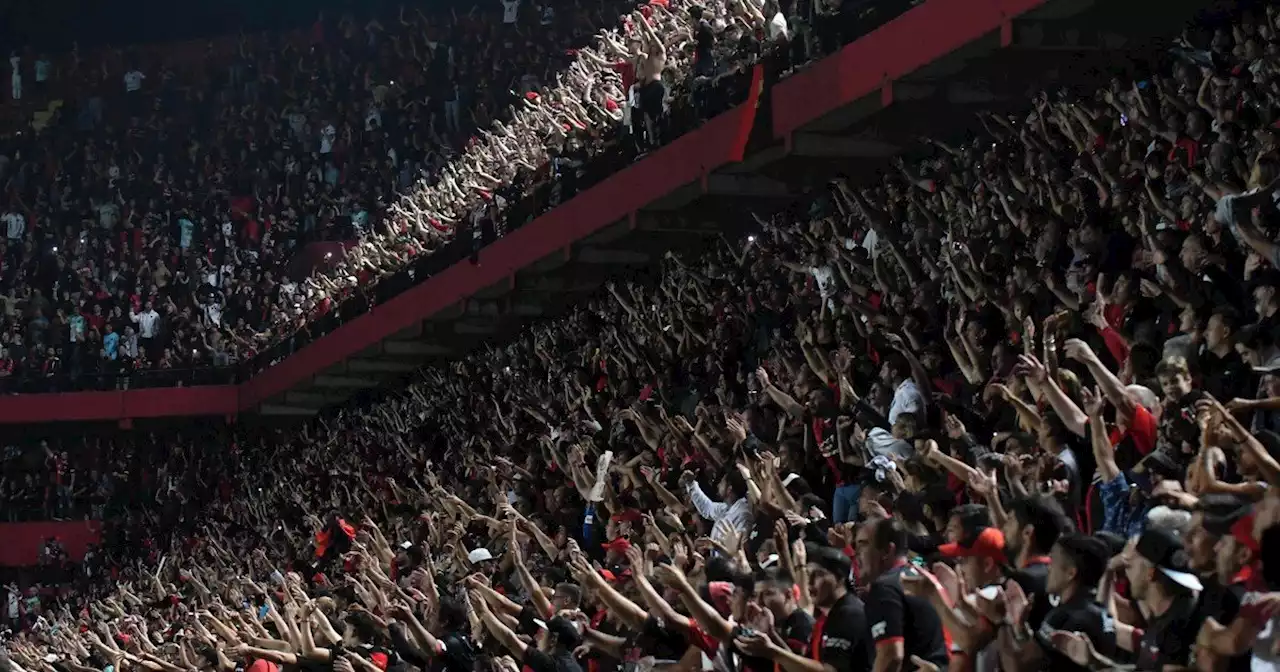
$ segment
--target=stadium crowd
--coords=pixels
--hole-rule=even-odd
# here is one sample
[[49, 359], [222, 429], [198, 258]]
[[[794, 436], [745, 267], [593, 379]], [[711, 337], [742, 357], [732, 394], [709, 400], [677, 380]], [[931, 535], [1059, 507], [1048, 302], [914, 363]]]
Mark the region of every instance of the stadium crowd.
[[[446, 4], [360, 21], [321, 16], [305, 36], [243, 35], [231, 50], [211, 46], [203, 59], [173, 64], [138, 52], [71, 53], [63, 59], [16, 53], [10, 60], [10, 97], [19, 101], [66, 90], [50, 121], [0, 130], [0, 302], [0, 375], [8, 392], [127, 386], [143, 379], [160, 386], [201, 381], [162, 372], [230, 366], [291, 340], [350, 298], [369, 306], [374, 285], [441, 247], [460, 227], [500, 234], [568, 198], [589, 181], [593, 156], [648, 152], [736, 100], [742, 73], [767, 45], [793, 36], [777, 3], [662, 1], [642, 7], [599, 0], [557, 9], [553, 4], [502, 0], [460, 12]], [[820, 34], [804, 28], [817, 9], [795, 2], [795, 38], [787, 48], [796, 62], [842, 43], [840, 30]], [[837, 26], [882, 22], [910, 4], [899, 2], [848, 3]], [[302, 253], [317, 240], [343, 243], [316, 260]], [[531, 206], [531, 195], [546, 192], [547, 199]]]
[[[655, 277], [618, 284], [565, 319], [537, 326], [509, 346], [424, 372], [403, 390], [325, 417], [291, 434], [229, 430], [206, 437], [163, 436], [111, 446], [39, 445], [52, 479], [95, 464], [118, 482], [109, 536], [75, 590], [51, 600], [9, 600], [5, 666], [15, 672], [330, 669], [338, 672], [631, 669], [817, 672], [876, 670], [1278, 669], [1280, 555], [1280, 301], [1280, 159], [1276, 154], [1280, 107], [1280, 15], [1270, 6], [1179, 42], [1161, 71], [1111, 83], [1091, 96], [1039, 97], [1024, 116], [984, 118], [987, 133], [957, 147], [935, 139], [933, 157], [864, 185], [837, 181], [818, 200], [761, 222], [757, 233], [694, 258], [667, 257]], [[472, 188], [454, 171], [434, 187], [438, 190]], [[540, 94], [529, 116], [555, 98]]]

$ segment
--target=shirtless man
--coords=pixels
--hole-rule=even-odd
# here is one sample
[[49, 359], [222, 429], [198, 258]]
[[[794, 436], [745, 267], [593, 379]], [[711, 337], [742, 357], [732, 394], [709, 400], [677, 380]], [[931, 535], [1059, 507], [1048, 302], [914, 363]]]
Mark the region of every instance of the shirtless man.
[[619, 60], [611, 61], [594, 54], [589, 50], [584, 50], [580, 53], [590, 60], [603, 67], [611, 69], [619, 74], [624, 96], [622, 110], [624, 126], [628, 129], [638, 150], [642, 148], [640, 140], [642, 133], [643, 113], [638, 113], [637, 92], [639, 87], [637, 75], [647, 58], [644, 49], [644, 39], [634, 34], [628, 37], [625, 46], [617, 42], [607, 33], [602, 33], [603, 43], [619, 55]]
[[646, 42], [644, 54], [637, 66], [636, 80], [637, 92], [637, 107], [644, 116], [646, 135], [650, 148], [656, 147], [658, 143], [657, 133], [660, 121], [663, 115], [666, 91], [662, 78], [667, 58], [665, 47], [661, 38], [654, 30], [648, 19], [640, 14], [640, 25]]

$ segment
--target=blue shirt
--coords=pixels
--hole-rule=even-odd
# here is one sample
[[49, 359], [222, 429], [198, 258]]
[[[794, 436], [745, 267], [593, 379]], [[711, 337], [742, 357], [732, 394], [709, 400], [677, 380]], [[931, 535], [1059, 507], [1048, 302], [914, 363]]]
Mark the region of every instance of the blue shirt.
[[107, 358], [113, 360], [117, 360], [117, 352], [119, 340], [119, 334], [114, 332], [104, 335], [103, 344]]
[[191, 248], [194, 228], [194, 223], [190, 220], [186, 218], [179, 219], [180, 235], [180, 247], [185, 250]]
[[1111, 481], [1098, 483], [1098, 488], [1104, 511], [1104, 519], [1100, 530], [1114, 533], [1127, 539], [1140, 535], [1144, 529], [1149, 505], [1136, 508], [1130, 504], [1130, 487], [1123, 472]]
[[584, 543], [589, 543], [593, 536], [593, 532], [595, 513], [595, 507], [594, 503], [588, 503], [585, 511], [583, 523], [583, 539]]

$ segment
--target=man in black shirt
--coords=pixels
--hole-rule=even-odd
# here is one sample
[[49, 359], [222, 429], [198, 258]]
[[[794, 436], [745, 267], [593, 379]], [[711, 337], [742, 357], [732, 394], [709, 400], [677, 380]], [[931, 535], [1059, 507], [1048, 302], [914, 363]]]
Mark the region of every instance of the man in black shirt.
[[565, 617], [557, 615], [545, 622], [537, 621], [540, 630], [536, 639], [537, 646], [533, 647], [526, 644], [506, 625], [493, 614], [482, 595], [474, 589], [471, 594], [471, 603], [490, 634], [522, 663], [534, 672], [582, 672], [582, 668], [573, 657], [573, 651], [580, 644], [582, 638], [577, 625]]
[[1201, 378], [1201, 389], [1218, 399], [1227, 400], [1249, 395], [1253, 377], [1252, 371], [1235, 349], [1234, 337], [1240, 322], [1240, 317], [1236, 310], [1229, 306], [1220, 306], [1211, 314], [1204, 331], [1204, 341], [1196, 359], [1196, 368]]
[[774, 644], [786, 647], [796, 654], [802, 656], [808, 656], [815, 621], [813, 616], [799, 607], [796, 600], [795, 582], [788, 573], [774, 569], [761, 572], [755, 579], [755, 596], [760, 605], [769, 611], [774, 625], [771, 635]]
[[[1034, 495], [1015, 500], [1011, 503], [1008, 517], [1004, 524], [1004, 532], [1007, 556], [1014, 561], [1017, 569], [1011, 576], [1032, 602], [1026, 617], [1026, 625], [1035, 632], [1051, 608], [1047, 587], [1050, 560], [1049, 553], [1069, 523], [1060, 505], [1050, 497]], [[993, 619], [993, 623], [1003, 625], [1002, 621]]]
[[859, 527], [855, 540], [855, 547], [863, 574], [870, 582], [865, 599], [871, 625], [871, 636], [875, 643], [876, 671], [897, 670], [914, 657], [946, 669], [949, 659], [940, 618], [927, 599], [905, 595], [901, 578], [905, 572], [917, 573], [907, 562], [907, 534], [900, 521], [893, 518], [870, 520]]
[[818, 611], [818, 619], [813, 625], [807, 655], [797, 654], [790, 646], [783, 647], [761, 633], [739, 633], [734, 641], [739, 649], [752, 655], [771, 659], [786, 672], [871, 672], [874, 664], [874, 656], [863, 602], [847, 587], [852, 564], [850, 559], [839, 549], [807, 543], [807, 570], [811, 596]]
[[1167, 666], [1188, 666], [1202, 617], [1194, 593], [1204, 590], [1202, 583], [1189, 569], [1186, 552], [1180, 539], [1167, 530], [1152, 528], [1146, 530], [1138, 539], [1132, 553], [1127, 555], [1124, 570], [1129, 581], [1132, 598], [1144, 606], [1143, 612], [1148, 614], [1146, 630], [1122, 623], [1116, 622], [1117, 645], [1134, 653], [1138, 670], [1163, 670]]
[[582, 672], [582, 668], [573, 656], [573, 651], [581, 642], [581, 635], [573, 622], [562, 616], [556, 616], [546, 622], [546, 628], [541, 631], [537, 640], [538, 648], [526, 647], [520, 660], [534, 672]]
[[1074, 533], [1061, 536], [1053, 548], [1046, 587], [1058, 603], [1046, 615], [1033, 638], [1030, 630], [1008, 631], [1000, 639], [1001, 659], [1006, 668], [1029, 669], [1047, 669], [1053, 671], [1075, 672], [1089, 669], [1079, 665], [1058, 650], [1053, 641], [1054, 634], [1060, 632], [1081, 633], [1089, 639], [1097, 653], [1109, 659], [1114, 655], [1115, 643], [1114, 623], [1107, 612], [1096, 600], [1096, 586], [1105, 572], [1109, 557], [1109, 549], [1103, 541], [1094, 537]]
[[[1188, 534], [1187, 551], [1204, 587], [1199, 595], [1198, 614], [1206, 618], [1212, 618], [1222, 625], [1230, 625], [1239, 615], [1244, 596], [1255, 577], [1255, 568], [1259, 550], [1258, 542], [1252, 538], [1252, 507], [1248, 502], [1231, 496], [1211, 495], [1200, 500], [1201, 511], [1193, 516], [1191, 529]], [[1235, 672], [1241, 672], [1251, 669], [1251, 654], [1228, 658], [1225, 663], [1217, 668]], [[1206, 568], [1204, 561], [1204, 548], [1211, 541], [1213, 554]], [[1197, 655], [1209, 655], [1203, 651]]]

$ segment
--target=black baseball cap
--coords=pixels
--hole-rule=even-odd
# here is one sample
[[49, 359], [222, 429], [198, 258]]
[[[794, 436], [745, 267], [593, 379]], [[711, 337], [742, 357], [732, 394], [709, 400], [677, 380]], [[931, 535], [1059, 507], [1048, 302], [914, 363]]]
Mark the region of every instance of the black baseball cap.
[[1150, 562], [1163, 574], [1179, 586], [1192, 591], [1203, 591], [1203, 586], [1200, 580], [1189, 568], [1189, 560], [1182, 541], [1171, 532], [1158, 528], [1148, 528], [1138, 539], [1135, 550], [1141, 556]]

